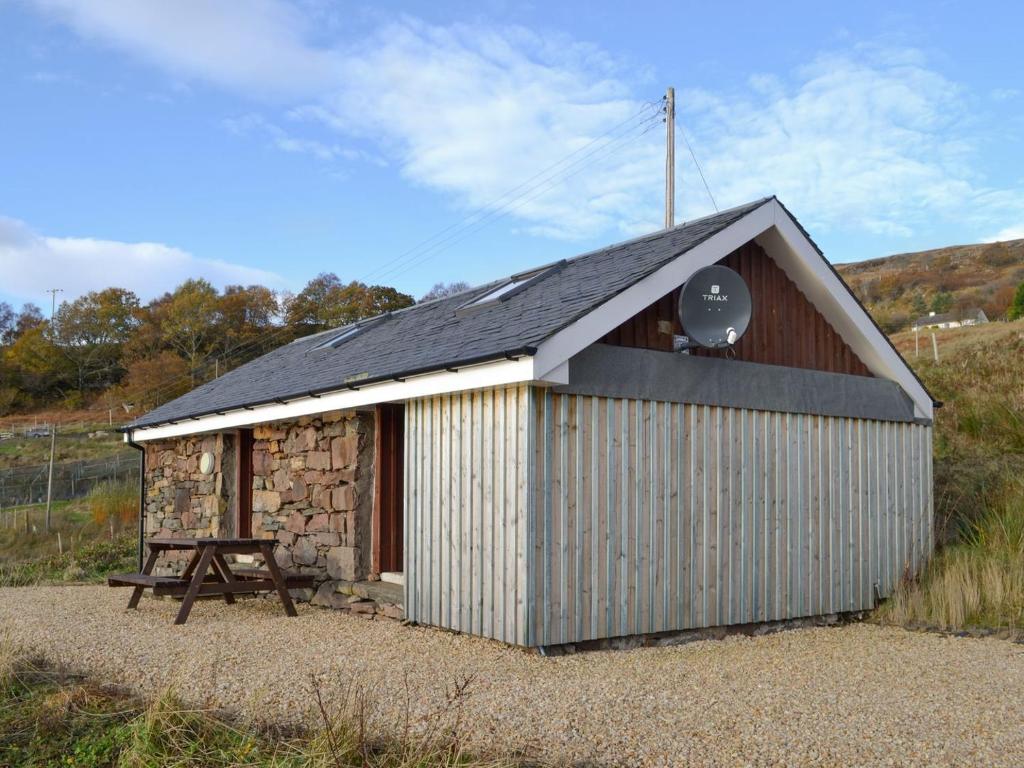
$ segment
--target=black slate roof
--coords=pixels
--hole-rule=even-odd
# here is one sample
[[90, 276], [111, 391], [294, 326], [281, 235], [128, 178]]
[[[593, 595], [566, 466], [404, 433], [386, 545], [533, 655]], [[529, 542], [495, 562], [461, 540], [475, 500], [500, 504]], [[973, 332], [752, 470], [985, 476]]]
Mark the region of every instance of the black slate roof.
[[345, 331], [341, 328], [298, 339], [154, 409], [129, 425], [127, 429], [149, 426], [323, 392], [435, 370], [516, 355], [531, 355], [541, 342], [681, 254], [689, 250], [772, 199], [766, 198], [666, 230], [578, 256], [556, 265], [540, 279], [502, 297], [500, 301], [467, 311], [460, 308], [504, 283], [507, 278], [449, 297], [413, 306], [366, 322], [364, 329], [333, 347], [328, 343]]

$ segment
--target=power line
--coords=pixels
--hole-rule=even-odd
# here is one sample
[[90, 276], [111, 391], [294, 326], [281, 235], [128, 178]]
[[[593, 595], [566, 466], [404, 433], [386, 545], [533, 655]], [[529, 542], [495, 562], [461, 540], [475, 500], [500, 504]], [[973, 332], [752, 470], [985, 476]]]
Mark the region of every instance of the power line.
[[[380, 273], [384, 268], [401, 261], [450, 231], [469, 224], [475, 223], [474, 219], [514, 201], [519, 195], [504, 203], [502, 201], [531, 184], [536, 180], [553, 172], [559, 167], [605, 138], [639, 119], [652, 110], [652, 104], [648, 101], [639, 110], [554, 163], [542, 169], [525, 180], [487, 203], [475, 209], [461, 219], [420, 242], [397, 256], [382, 263], [375, 269], [365, 275], [363, 279]], [[526, 189], [522, 194], [529, 193]]]
[[[493, 200], [387, 262], [360, 278], [365, 281], [369, 276], [385, 277], [391, 275], [402, 274], [436, 256], [446, 248], [464, 240], [490, 224], [504, 217], [578, 174], [629, 141], [644, 136], [661, 116], [661, 104], [657, 102], [646, 102], [641, 109], [559, 160], [538, 172]], [[181, 383], [191, 378], [195, 372], [209, 368], [211, 360], [220, 359], [226, 362], [259, 345], [267, 345], [273, 340], [294, 332], [292, 327], [284, 325], [267, 334], [240, 345], [226, 354], [207, 354], [189, 373], [166, 379], [150, 390], [158, 399]]]
[[658, 115], [653, 115], [631, 127], [631, 131], [607, 142], [581, 157], [554, 175], [525, 191], [472, 224], [433, 245], [421, 254], [400, 267], [396, 267], [377, 274], [380, 277], [402, 274], [438, 255], [442, 251], [464, 240], [481, 229], [519, 209], [573, 177], [577, 175], [623, 145], [645, 134], [660, 121]]
[[706, 191], [714, 207], [717, 213], [719, 208], [711, 191], [700, 164], [697, 159], [683, 128], [680, 123], [679, 129], [691, 157], [697, 169]]

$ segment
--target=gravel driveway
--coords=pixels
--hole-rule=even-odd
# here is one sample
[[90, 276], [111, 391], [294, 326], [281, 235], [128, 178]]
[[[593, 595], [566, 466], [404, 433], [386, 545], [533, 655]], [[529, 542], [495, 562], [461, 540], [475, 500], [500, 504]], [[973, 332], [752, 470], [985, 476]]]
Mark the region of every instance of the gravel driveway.
[[176, 603], [146, 599], [137, 613], [124, 610], [128, 591], [91, 586], [0, 589], [0, 635], [44, 651], [57, 661], [152, 694], [172, 685], [188, 697], [260, 718], [299, 721], [310, 712], [310, 672], [321, 676], [326, 694], [350, 690], [353, 680], [371, 692], [379, 707], [377, 724], [401, 722], [407, 697], [415, 714], [436, 709], [457, 678], [473, 675], [464, 707], [469, 739], [487, 749], [516, 750], [561, 763], [628, 765], [1024, 765], [1024, 647], [1000, 640], [950, 638], [866, 625], [794, 630], [756, 638], [737, 637], [682, 646], [545, 658], [479, 639], [299, 606], [299, 618], [285, 619], [276, 601], [246, 600], [230, 607], [218, 602], [200, 602], [185, 627], [171, 626]]

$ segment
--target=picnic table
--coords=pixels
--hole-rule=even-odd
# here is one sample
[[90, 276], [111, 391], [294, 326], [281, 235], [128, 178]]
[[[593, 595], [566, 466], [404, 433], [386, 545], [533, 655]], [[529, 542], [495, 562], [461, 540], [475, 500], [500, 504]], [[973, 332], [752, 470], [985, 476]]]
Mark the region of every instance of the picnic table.
[[[155, 596], [172, 596], [184, 598], [174, 624], [185, 624], [197, 596], [202, 595], [222, 595], [226, 603], [234, 604], [236, 594], [264, 591], [276, 591], [288, 616], [297, 616], [288, 587], [312, 587], [312, 577], [284, 576], [273, 556], [273, 542], [264, 539], [246, 538], [152, 538], [147, 540], [149, 554], [140, 574], [116, 574], [108, 577], [108, 585], [114, 587], [133, 587], [127, 608], [136, 608], [146, 588], [152, 589]], [[191, 550], [193, 554], [187, 567], [180, 576], [153, 576], [152, 571], [160, 554], [171, 550]], [[224, 556], [233, 554], [261, 554], [264, 561], [264, 569], [249, 568], [231, 569]]]

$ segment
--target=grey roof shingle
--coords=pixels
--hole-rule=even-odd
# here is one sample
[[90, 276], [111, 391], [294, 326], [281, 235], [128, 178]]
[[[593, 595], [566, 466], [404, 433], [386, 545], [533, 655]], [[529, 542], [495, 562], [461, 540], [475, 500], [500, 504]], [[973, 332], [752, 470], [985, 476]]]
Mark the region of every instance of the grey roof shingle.
[[341, 329], [305, 337], [270, 352], [147, 413], [127, 427], [143, 427], [315, 393], [345, 388], [347, 381], [369, 382], [491, 359], [500, 359], [511, 353], [531, 354], [539, 343], [657, 269], [770, 200], [766, 198], [666, 230], [575, 257], [540, 280], [494, 304], [461, 313], [456, 310], [503, 281], [498, 281], [458, 295], [417, 305], [381, 318], [359, 333], [334, 347], [324, 344], [339, 334]]

